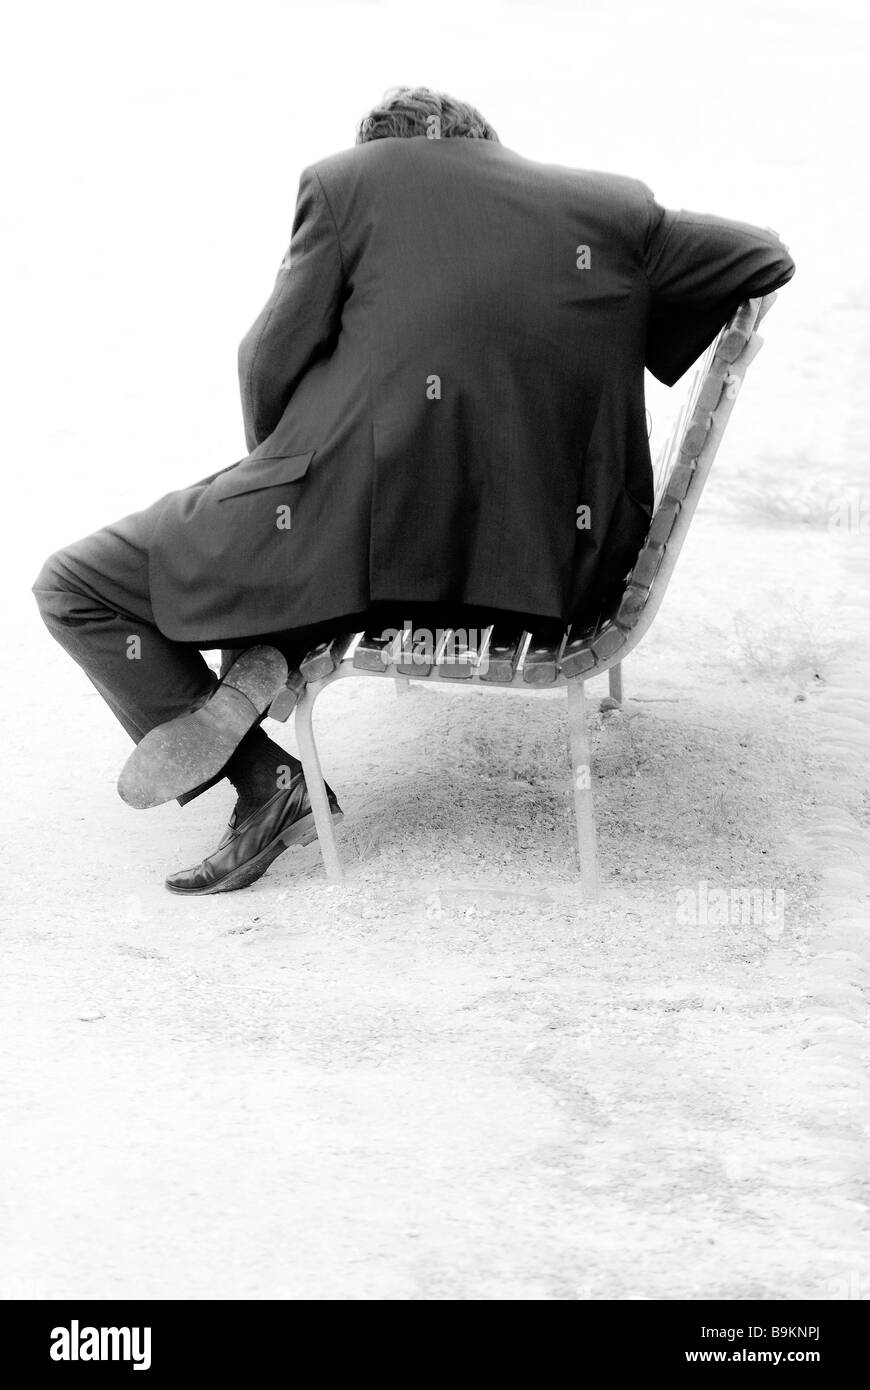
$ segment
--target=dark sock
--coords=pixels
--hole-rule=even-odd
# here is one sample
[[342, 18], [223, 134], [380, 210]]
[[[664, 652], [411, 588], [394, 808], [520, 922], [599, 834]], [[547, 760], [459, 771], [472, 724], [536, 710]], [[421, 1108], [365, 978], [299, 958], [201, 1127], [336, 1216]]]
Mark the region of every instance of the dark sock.
[[292, 776], [301, 771], [301, 763], [288, 752], [270, 739], [259, 726], [255, 726], [240, 744], [224, 769], [224, 774], [238, 791], [238, 799], [235, 810], [237, 825], [266, 803], [279, 790], [289, 785]]

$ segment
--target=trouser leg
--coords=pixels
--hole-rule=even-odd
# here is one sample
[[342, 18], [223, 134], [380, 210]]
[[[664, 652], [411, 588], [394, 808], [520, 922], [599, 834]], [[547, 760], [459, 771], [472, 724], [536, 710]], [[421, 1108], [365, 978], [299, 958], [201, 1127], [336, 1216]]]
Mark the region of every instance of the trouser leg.
[[171, 641], [157, 629], [151, 605], [148, 578], [148, 520], [142, 512], [121, 520], [51, 555], [44, 565], [32, 589], [48, 630], [84, 671], [134, 741], [138, 742], [149, 730], [201, 703], [215, 684], [215, 677], [195, 645]]

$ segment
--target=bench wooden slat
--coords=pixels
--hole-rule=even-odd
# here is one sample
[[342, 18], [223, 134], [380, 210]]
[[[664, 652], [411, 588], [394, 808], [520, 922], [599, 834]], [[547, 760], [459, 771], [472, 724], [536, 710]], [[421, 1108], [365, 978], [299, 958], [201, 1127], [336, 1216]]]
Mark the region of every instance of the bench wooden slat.
[[682, 501], [686, 496], [694, 474], [694, 467], [691, 463], [683, 461], [674, 467], [668, 480], [665, 495], [668, 499]]
[[438, 673], [441, 679], [464, 680], [471, 678], [478, 664], [478, 647], [469, 643], [467, 631], [450, 629], [440, 644], [440, 654], [437, 659]]
[[563, 625], [559, 623], [548, 623], [542, 625], [532, 632], [530, 642], [523, 661], [523, 681], [528, 684], [539, 685], [554, 683], [557, 677], [561, 652], [565, 641], [565, 633]]
[[601, 625], [597, 622], [585, 627], [571, 625], [560, 659], [560, 672], [570, 678], [591, 670], [597, 663], [597, 659], [590, 645]]
[[739, 307], [732, 319], [723, 331], [716, 350], [716, 356], [722, 361], [730, 364], [735, 361], [745, 348], [758, 320], [762, 301], [757, 299], [747, 301]]
[[625, 645], [626, 635], [615, 623], [609, 623], [592, 642], [592, 648], [598, 661], [604, 661], [617, 653], [621, 646]]
[[307, 682], [313, 682], [329, 675], [338, 667], [353, 639], [356, 634], [346, 632], [335, 635], [326, 641], [317, 644], [308, 651], [299, 663], [299, 669]]
[[424, 678], [429, 676], [433, 668], [434, 653], [427, 641], [427, 632], [415, 642], [413, 629], [409, 627], [402, 632], [399, 652], [395, 664], [396, 672], [402, 675]]
[[578, 642], [574, 643], [566, 643], [560, 661], [560, 668], [563, 674], [569, 678], [576, 677], [592, 670], [597, 663], [595, 654], [587, 643]]
[[692, 460], [697, 459], [705, 442], [712, 423], [712, 416], [709, 412], [697, 411], [685, 433], [680, 452], [683, 458]]
[[720, 401], [727, 369], [724, 363], [716, 362], [711, 368], [705, 380], [701, 391], [699, 395], [698, 404], [701, 409], [711, 412], [715, 410]]
[[633, 582], [630, 582], [623, 594], [616, 616], [618, 624], [624, 628], [630, 628], [638, 619], [649, 597], [649, 589]]
[[681, 502], [673, 497], [664, 499], [656, 510], [646, 540], [646, 544], [658, 547], [664, 546], [670, 535], [681, 508]]
[[641, 550], [631, 575], [631, 584], [648, 589], [651, 586], [664, 555], [664, 548], [656, 548], [648, 544]]
[[358, 669], [381, 673], [385, 673], [389, 668], [392, 650], [396, 641], [395, 634], [385, 638], [376, 630], [364, 632], [354, 652], [353, 665]]
[[509, 684], [513, 680], [525, 637], [525, 632], [503, 625], [496, 624], [491, 629], [484, 659], [480, 668], [480, 681], [498, 684]]

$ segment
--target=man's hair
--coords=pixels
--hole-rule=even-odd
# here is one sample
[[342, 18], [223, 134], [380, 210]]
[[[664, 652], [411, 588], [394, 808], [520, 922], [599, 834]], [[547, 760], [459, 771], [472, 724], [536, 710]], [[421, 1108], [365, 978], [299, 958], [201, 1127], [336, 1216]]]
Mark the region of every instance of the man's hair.
[[476, 108], [440, 92], [424, 87], [398, 87], [387, 90], [381, 102], [364, 117], [357, 130], [356, 144], [383, 138], [425, 136], [432, 138], [457, 138], [481, 139], [499, 142], [497, 133]]

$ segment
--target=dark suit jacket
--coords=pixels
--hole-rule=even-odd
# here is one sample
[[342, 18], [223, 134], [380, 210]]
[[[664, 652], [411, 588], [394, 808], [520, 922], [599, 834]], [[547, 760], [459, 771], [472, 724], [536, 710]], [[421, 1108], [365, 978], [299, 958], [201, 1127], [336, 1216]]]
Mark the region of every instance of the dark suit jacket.
[[[747, 225], [661, 209], [645, 184], [626, 178], [538, 164], [490, 141], [418, 138], [378, 140], [325, 159], [302, 174], [290, 248], [267, 303], [240, 346], [239, 363], [248, 457], [209, 479], [171, 494], [157, 502], [150, 570], [155, 617], [167, 636], [200, 642], [306, 626], [384, 602], [466, 604], [570, 620], [626, 574], [644, 540], [653, 500], [643, 389], [644, 366], [670, 385], [686, 371], [742, 299], [773, 290], [791, 277], [795, 266], [775, 235]], [[590, 507], [590, 527], [577, 529], [579, 506]]]

